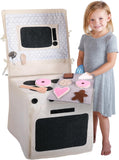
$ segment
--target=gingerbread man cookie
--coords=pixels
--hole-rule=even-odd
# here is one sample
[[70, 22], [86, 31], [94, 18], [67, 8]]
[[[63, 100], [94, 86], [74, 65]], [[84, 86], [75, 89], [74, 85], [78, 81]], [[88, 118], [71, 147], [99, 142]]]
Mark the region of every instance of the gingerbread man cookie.
[[89, 95], [85, 94], [85, 90], [81, 90], [78, 92], [74, 92], [75, 96], [71, 99], [73, 100], [77, 100], [81, 103], [85, 102], [84, 101], [84, 97], [87, 97]]

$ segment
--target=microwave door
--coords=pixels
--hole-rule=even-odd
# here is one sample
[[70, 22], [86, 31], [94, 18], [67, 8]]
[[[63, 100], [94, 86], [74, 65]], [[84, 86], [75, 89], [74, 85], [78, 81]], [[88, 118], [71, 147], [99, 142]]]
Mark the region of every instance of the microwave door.
[[[21, 37], [21, 43], [22, 47], [27, 48], [43, 48], [52, 46], [52, 31], [50, 27], [23, 27], [23, 29], [22, 27], [20, 31]], [[54, 34], [55, 36], [55, 33]]]

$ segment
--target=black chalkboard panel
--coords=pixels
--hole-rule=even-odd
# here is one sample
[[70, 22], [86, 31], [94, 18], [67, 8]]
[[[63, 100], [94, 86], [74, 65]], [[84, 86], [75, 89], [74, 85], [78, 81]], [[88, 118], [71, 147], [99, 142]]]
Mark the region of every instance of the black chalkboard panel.
[[22, 47], [29, 48], [37, 48], [50, 47], [52, 44], [52, 31], [50, 27], [45, 27], [46, 26], [42, 27], [25, 27], [21, 28], [20, 33], [21, 39], [21, 43]]
[[87, 141], [87, 137], [88, 121], [88, 114], [84, 113], [86, 114], [77, 115], [73, 115], [60, 117], [55, 117], [49, 118], [39, 119], [36, 121], [35, 134], [35, 147], [36, 151], [40, 152], [41, 151], [55, 150], [59, 149], [72, 147], [81, 146], [85, 145]]

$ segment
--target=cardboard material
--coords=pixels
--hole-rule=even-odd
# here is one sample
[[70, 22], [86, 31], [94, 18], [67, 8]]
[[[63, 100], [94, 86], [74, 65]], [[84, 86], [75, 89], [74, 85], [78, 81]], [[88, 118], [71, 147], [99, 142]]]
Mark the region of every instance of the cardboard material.
[[[92, 120], [93, 114], [92, 113], [93, 103], [87, 104], [71, 103], [67, 102], [49, 101], [48, 97], [54, 86], [63, 73], [71, 73], [71, 61], [69, 51], [68, 32], [66, 11], [62, 9], [47, 9], [45, 10], [7, 10], [2, 12], [6, 43], [6, 49], [8, 69], [9, 95], [9, 107], [8, 128], [12, 135], [16, 137], [20, 144], [26, 158], [30, 159], [34, 159], [54, 157], [76, 154], [91, 151], [93, 143], [93, 129], [92, 125], [93, 119]], [[44, 84], [44, 79], [52, 80], [49, 86], [41, 86], [45, 88], [45, 92], [41, 88], [39, 93], [35, 88], [42, 87], [34, 83], [41, 78]], [[20, 85], [26, 85], [28, 88], [21, 88]]]
[[[24, 83], [24, 81], [33, 80], [35, 80], [41, 78], [55, 79], [61, 77], [61, 75], [43, 75], [41, 76], [37, 76], [23, 77], [13, 78], [9, 80], [10, 88], [9, 87], [10, 93], [10, 106], [8, 124], [8, 128], [9, 130], [17, 139], [19, 141], [25, 156], [30, 159], [36, 159], [43, 158], [56, 157], [75, 154], [78, 154], [91, 151], [92, 150], [93, 142], [93, 111], [92, 113], [93, 108], [93, 104], [75, 103], [67, 102], [49, 101], [48, 98], [52, 90], [50, 91], [46, 91], [45, 93], [41, 93], [31, 90], [18, 87]], [[37, 151], [36, 148], [36, 126], [37, 120], [44, 120], [48, 123], [44, 125], [44, 139], [46, 139], [45, 136], [49, 139], [50, 139], [49, 133], [51, 129], [49, 125], [51, 119], [54, 123], [58, 120], [55, 118], [64, 118], [65, 121], [61, 121], [63, 125], [58, 124], [63, 127], [63, 130], [68, 127], [72, 123], [74, 131], [79, 130], [81, 129], [79, 124], [79, 128], [75, 127], [79, 118], [75, 121], [67, 122], [67, 116], [73, 116], [82, 115], [84, 114], [88, 114], [88, 120], [86, 132], [86, 143], [83, 145], [75, 146], [63, 148], [65, 147], [61, 146], [60, 149], [47, 150], [43, 151]], [[61, 134], [59, 138], [55, 138], [58, 139], [52, 142], [57, 144], [57, 142], [61, 136], [65, 138], [67, 132], [66, 131], [63, 135], [60, 131]], [[57, 128], [57, 124], [54, 128], [54, 129], [56, 129], [55, 135], [56, 133], [57, 135], [62, 128]], [[41, 143], [39, 141], [39, 146], [41, 146], [41, 150], [45, 148], [40, 144], [43, 143], [41, 140]], [[51, 85], [52, 89], [53, 88], [55, 84], [53, 82]], [[68, 131], [69, 135], [71, 135], [72, 130]], [[39, 130], [40, 133], [43, 130]], [[78, 138], [77, 136], [77, 140], [80, 136], [81, 137], [80, 134]], [[72, 138], [76, 138], [76, 137], [72, 137]], [[46, 141], [45, 143], [48, 145]], [[32, 102], [37, 102], [35, 103]], [[80, 120], [79, 123], [80, 125]], [[54, 136], [53, 132], [52, 133]], [[52, 143], [51, 146], [53, 145]]]
[[[69, 51], [68, 30], [67, 22], [67, 18], [66, 11], [62, 9], [49, 9], [45, 10], [4, 10], [2, 13], [4, 29], [6, 41], [7, 54], [8, 72], [9, 76], [23, 76], [43, 74], [55, 74], [67, 72], [71, 72], [71, 63]], [[12, 58], [8, 56], [10, 52], [16, 52], [16, 57]], [[38, 42], [37, 46], [33, 47], [35, 41]], [[49, 40], [47, 37], [48, 33], [51, 38]], [[39, 28], [38, 32], [34, 33], [38, 27]], [[49, 30], [48, 29], [46, 33], [46, 28], [50, 29]], [[23, 29], [25, 29], [23, 33], [22, 32]], [[25, 59], [24, 59], [22, 55], [24, 55]], [[23, 36], [21, 36], [24, 35], [24, 39]], [[25, 65], [20, 65], [23, 64]]]

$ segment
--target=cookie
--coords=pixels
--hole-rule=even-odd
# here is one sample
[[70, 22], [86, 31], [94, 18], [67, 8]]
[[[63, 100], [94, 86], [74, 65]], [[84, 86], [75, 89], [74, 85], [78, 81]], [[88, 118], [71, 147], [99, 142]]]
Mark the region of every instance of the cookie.
[[72, 84], [72, 81], [69, 79], [63, 79], [57, 83], [62, 86], [67, 86]]
[[87, 96], [89, 95], [85, 94], [85, 90], [81, 90], [78, 92], [74, 92], [75, 96], [71, 99], [73, 100], [77, 100], [81, 103], [85, 102], [84, 101], [84, 97], [89, 97]]
[[35, 83], [36, 85], [41, 87], [42, 86], [47, 86], [51, 85], [51, 80], [50, 79], [46, 79], [42, 78], [43, 79], [39, 79], [35, 81]]
[[93, 79], [93, 75], [89, 74], [86, 72], [85, 73], [80, 75], [79, 78], [80, 80], [85, 79]]
[[76, 86], [80, 88], [89, 88], [91, 84], [90, 81], [83, 80], [80, 80], [76, 81]]
[[57, 88], [53, 88], [55, 89], [53, 90], [56, 97], [59, 98], [60, 98], [70, 91], [70, 88], [68, 87], [59, 88], [61, 87], [55, 87]]

